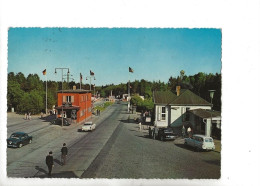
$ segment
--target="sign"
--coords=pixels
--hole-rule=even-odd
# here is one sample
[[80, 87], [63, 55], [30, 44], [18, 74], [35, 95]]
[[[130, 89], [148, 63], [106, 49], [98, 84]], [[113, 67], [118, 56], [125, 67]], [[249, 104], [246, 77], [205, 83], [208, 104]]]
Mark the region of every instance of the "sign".
[[151, 117], [146, 117], [145, 120], [145, 122], [151, 122]]

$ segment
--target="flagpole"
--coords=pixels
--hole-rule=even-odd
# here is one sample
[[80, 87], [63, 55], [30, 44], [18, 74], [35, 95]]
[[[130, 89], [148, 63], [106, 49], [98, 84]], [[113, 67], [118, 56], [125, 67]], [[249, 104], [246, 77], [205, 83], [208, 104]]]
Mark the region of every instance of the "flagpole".
[[47, 114], [47, 72], [46, 74], [46, 116]]

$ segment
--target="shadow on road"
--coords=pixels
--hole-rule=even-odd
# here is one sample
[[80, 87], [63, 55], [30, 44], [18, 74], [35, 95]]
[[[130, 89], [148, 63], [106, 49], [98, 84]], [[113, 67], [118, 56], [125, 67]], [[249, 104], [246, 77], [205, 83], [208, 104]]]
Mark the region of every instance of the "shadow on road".
[[125, 120], [119, 120], [120, 122], [130, 124], [134, 124], [132, 123], [136, 124], [135, 120], [133, 119], [127, 119]]
[[36, 176], [34, 177], [41, 178], [79, 178], [78, 175], [77, 177], [73, 171], [61, 171], [63, 172], [56, 173], [52, 173], [52, 175], [50, 176], [48, 176], [47, 172], [46, 175], [42, 175]]
[[35, 166], [35, 169], [38, 170], [38, 171], [43, 173], [47, 175], [49, 173], [47, 171], [43, 169], [38, 166]]
[[61, 161], [60, 161], [57, 159], [52, 160], [59, 165], [62, 165]]
[[195, 148], [192, 147], [184, 144], [174, 144], [178, 147], [192, 151], [195, 151]]
[[148, 136], [150, 135], [140, 135], [142, 136], [137, 135], [135, 136], [148, 139], [151, 139], [154, 140]]
[[42, 122], [49, 122], [55, 119], [56, 117], [56, 115], [52, 114], [54, 115], [50, 115], [40, 118], [42, 117], [38, 118], [44, 121]]

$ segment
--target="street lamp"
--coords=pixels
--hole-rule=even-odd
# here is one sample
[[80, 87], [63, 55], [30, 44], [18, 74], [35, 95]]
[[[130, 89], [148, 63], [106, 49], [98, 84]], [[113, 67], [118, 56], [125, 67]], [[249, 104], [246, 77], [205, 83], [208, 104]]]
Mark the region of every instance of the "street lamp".
[[213, 107], [212, 100], [214, 96], [214, 94], [216, 90], [208, 90], [210, 94], [211, 102], [211, 113], [210, 111], [211, 115], [211, 122], [210, 131], [210, 135], [212, 132], [212, 109]]
[[63, 70], [67, 69], [68, 70], [67, 74], [71, 73], [69, 72], [69, 68], [55, 68], [55, 74], [57, 74], [57, 70], [61, 70], [62, 72], [62, 77], [61, 75], [62, 79], [62, 88], [61, 86], [62, 94], [62, 106], [61, 104], [62, 110], [62, 128], [63, 126]]
[[90, 83], [90, 92], [91, 90], [91, 78], [95, 78], [93, 79], [96, 80], [94, 75], [93, 77], [91, 76], [86, 76], [86, 80], [88, 80], [89, 77]]

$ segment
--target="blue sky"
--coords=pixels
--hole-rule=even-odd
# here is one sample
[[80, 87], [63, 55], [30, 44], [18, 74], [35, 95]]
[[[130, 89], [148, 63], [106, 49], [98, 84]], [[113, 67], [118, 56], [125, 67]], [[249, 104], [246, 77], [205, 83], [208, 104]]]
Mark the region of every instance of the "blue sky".
[[[76, 82], [79, 82], [81, 72], [83, 75], [83, 83], [86, 83], [85, 77], [88, 76], [91, 69], [95, 74], [96, 80], [92, 84], [100, 85], [125, 83], [130, 79], [131, 81], [144, 79], [151, 81], [159, 81], [167, 82], [170, 76], [177, 77], [180, 71], [184, 70], [186, 75], [193, 75], [199, 72], [212, 73], [221, 73], [221, 29], [198, 29], [148, 28], [44, 28], [10, 28], [8, 34], [8, 73], [12, 72], [16, 73], [21, 72], [27, 77], [30, 73], [37, 73], [42, 80], [46, 80], [42, 73], [43, 69], [47, 69], [47, 76], [48, 80], [61, 81], [61, 71], [54, 75], [55, 68], [69, 68], [72, 76]], [[128, 66], [133, 69], [134, 73], [128, 73]]]

